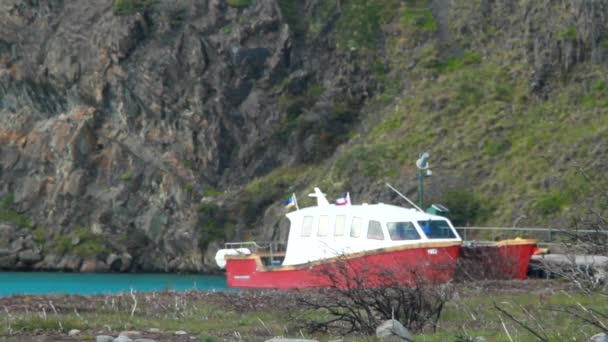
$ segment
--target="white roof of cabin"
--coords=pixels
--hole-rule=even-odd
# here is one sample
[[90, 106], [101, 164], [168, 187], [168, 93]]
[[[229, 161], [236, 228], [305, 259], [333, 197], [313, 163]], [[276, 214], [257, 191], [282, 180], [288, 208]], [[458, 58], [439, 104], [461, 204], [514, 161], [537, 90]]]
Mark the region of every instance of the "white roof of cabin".
[[441, 219], [446, 220], [446, 218], [439, 216], [421, 212], [415, 209], [405, 208], [392, 205], [379, 203], [379, 204], [346, 205], [342, 206], [334, 205], [311, 207], [304, 208], [287, 214], [286, 215], [292, 222], [299, 217], [306, 216], [331, 215], [351, 215], [374, 220], [389, 222], [392, 220], [405, 221], [418, 221], [432, 219]]
[[[291, 212], [286, 215], [291, 222], [286, 255], [283, 265], [293, 265], [335, 256], [386, 247], [418, 243], [431, 240], [421, 230], [417, 225], [418, 221], [435, 220], [441, 220], [449, 222], [447, 218], [422, 212], [417, 210], [379, 203], [375, 204], [347, 205], [340, 206], [332, 204], [327, 204], [314, 207], [310, 207]], [[388, 235], [386, 224], [392, 222], [412, 222], [420, 236], [418, 240], [391, 240]], [[368, 223], [370, 219], [381, 223], [384, 236], [381, 240], [367, 238]], [[361, 218], [361, 237], [350, 237], [350, 232], [353, 217]], [[313, 217], [311, 236], [301, 236], [302, 223], [305, 216]], [[334, 232], [336, 216], [346, 216], [343, 235], [334, 236]], [[317, 234], [320, 216], [328, 216], [328, 233], [322, 237]], [[433, 238], [432, 241], [462, 241], [450, 223], [455, 236], [454, 238]]]

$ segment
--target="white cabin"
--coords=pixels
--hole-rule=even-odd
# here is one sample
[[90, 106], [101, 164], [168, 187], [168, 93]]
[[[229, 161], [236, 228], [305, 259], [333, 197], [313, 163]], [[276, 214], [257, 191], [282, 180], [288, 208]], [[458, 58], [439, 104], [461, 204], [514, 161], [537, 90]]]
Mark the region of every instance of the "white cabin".
[[295, 265], [317, 260], [381, 248], [425, 242], [461, 241], [460, 237], [447, 218], [410, 209], [380, 203], [372, 205], [367, 204], [338, 206], [331, 204], [297, 210], [286, 215], [291, 223], [288, 238], [286, 254], [282, 265]]

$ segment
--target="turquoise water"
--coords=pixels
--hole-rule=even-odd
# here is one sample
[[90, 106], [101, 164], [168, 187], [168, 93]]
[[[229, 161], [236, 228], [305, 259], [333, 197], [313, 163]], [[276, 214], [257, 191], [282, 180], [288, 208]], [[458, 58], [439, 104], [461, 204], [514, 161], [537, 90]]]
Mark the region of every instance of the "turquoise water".
[[160, 274], [101, 274], [79, 273], [50, 273], [0, 272], [0, 297], [18, 294], [79, 294], [83, 295], [100, 294], [107, 294], [123, 292], [128, 292], [132, 289], [138, 292], [172, 290], [178, 291], [193, 290], [226, 290], [227, 286], [224, 276], [192, 275]]

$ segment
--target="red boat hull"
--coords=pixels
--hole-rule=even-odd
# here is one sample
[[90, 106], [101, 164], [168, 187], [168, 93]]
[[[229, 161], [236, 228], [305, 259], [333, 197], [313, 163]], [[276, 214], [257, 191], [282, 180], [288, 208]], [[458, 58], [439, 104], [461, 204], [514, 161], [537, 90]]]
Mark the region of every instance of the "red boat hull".
[[456, 277], [457, 280], [509, 279], [526, 279], [530, 259], [536, 247], [537, 240], [527, 239], [515, 239], [501, 241], [494, 243], [481, 243], [462, 247]]
[[453, 277], [460, 248], [460, 242], [442, 242], [438, 243], [425, 243], [380, 249], [298, 265], [269, 267], [263, 266], [258, 255], [236, 256], [227, 257], [226, 272], [228, 286], [235, 288], [261, 288], [284, 289], [321, 287], [379, 286], [389, 284], [404, 285], [421, 280], [426, 282], [441, 283], [450, 281]]

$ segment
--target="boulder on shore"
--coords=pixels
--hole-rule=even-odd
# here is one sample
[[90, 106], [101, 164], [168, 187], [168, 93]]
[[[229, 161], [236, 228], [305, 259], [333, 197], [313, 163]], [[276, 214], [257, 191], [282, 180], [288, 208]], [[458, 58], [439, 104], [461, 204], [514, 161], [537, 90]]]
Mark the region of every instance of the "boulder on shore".
[[387, 342], [395, 342], [410, 341], [414, 341], [414, 335], [409, 332], [399, 321], [393, 320], [392, 319], [384, 322], [376, 328], [376, 336], [380, 341]]

